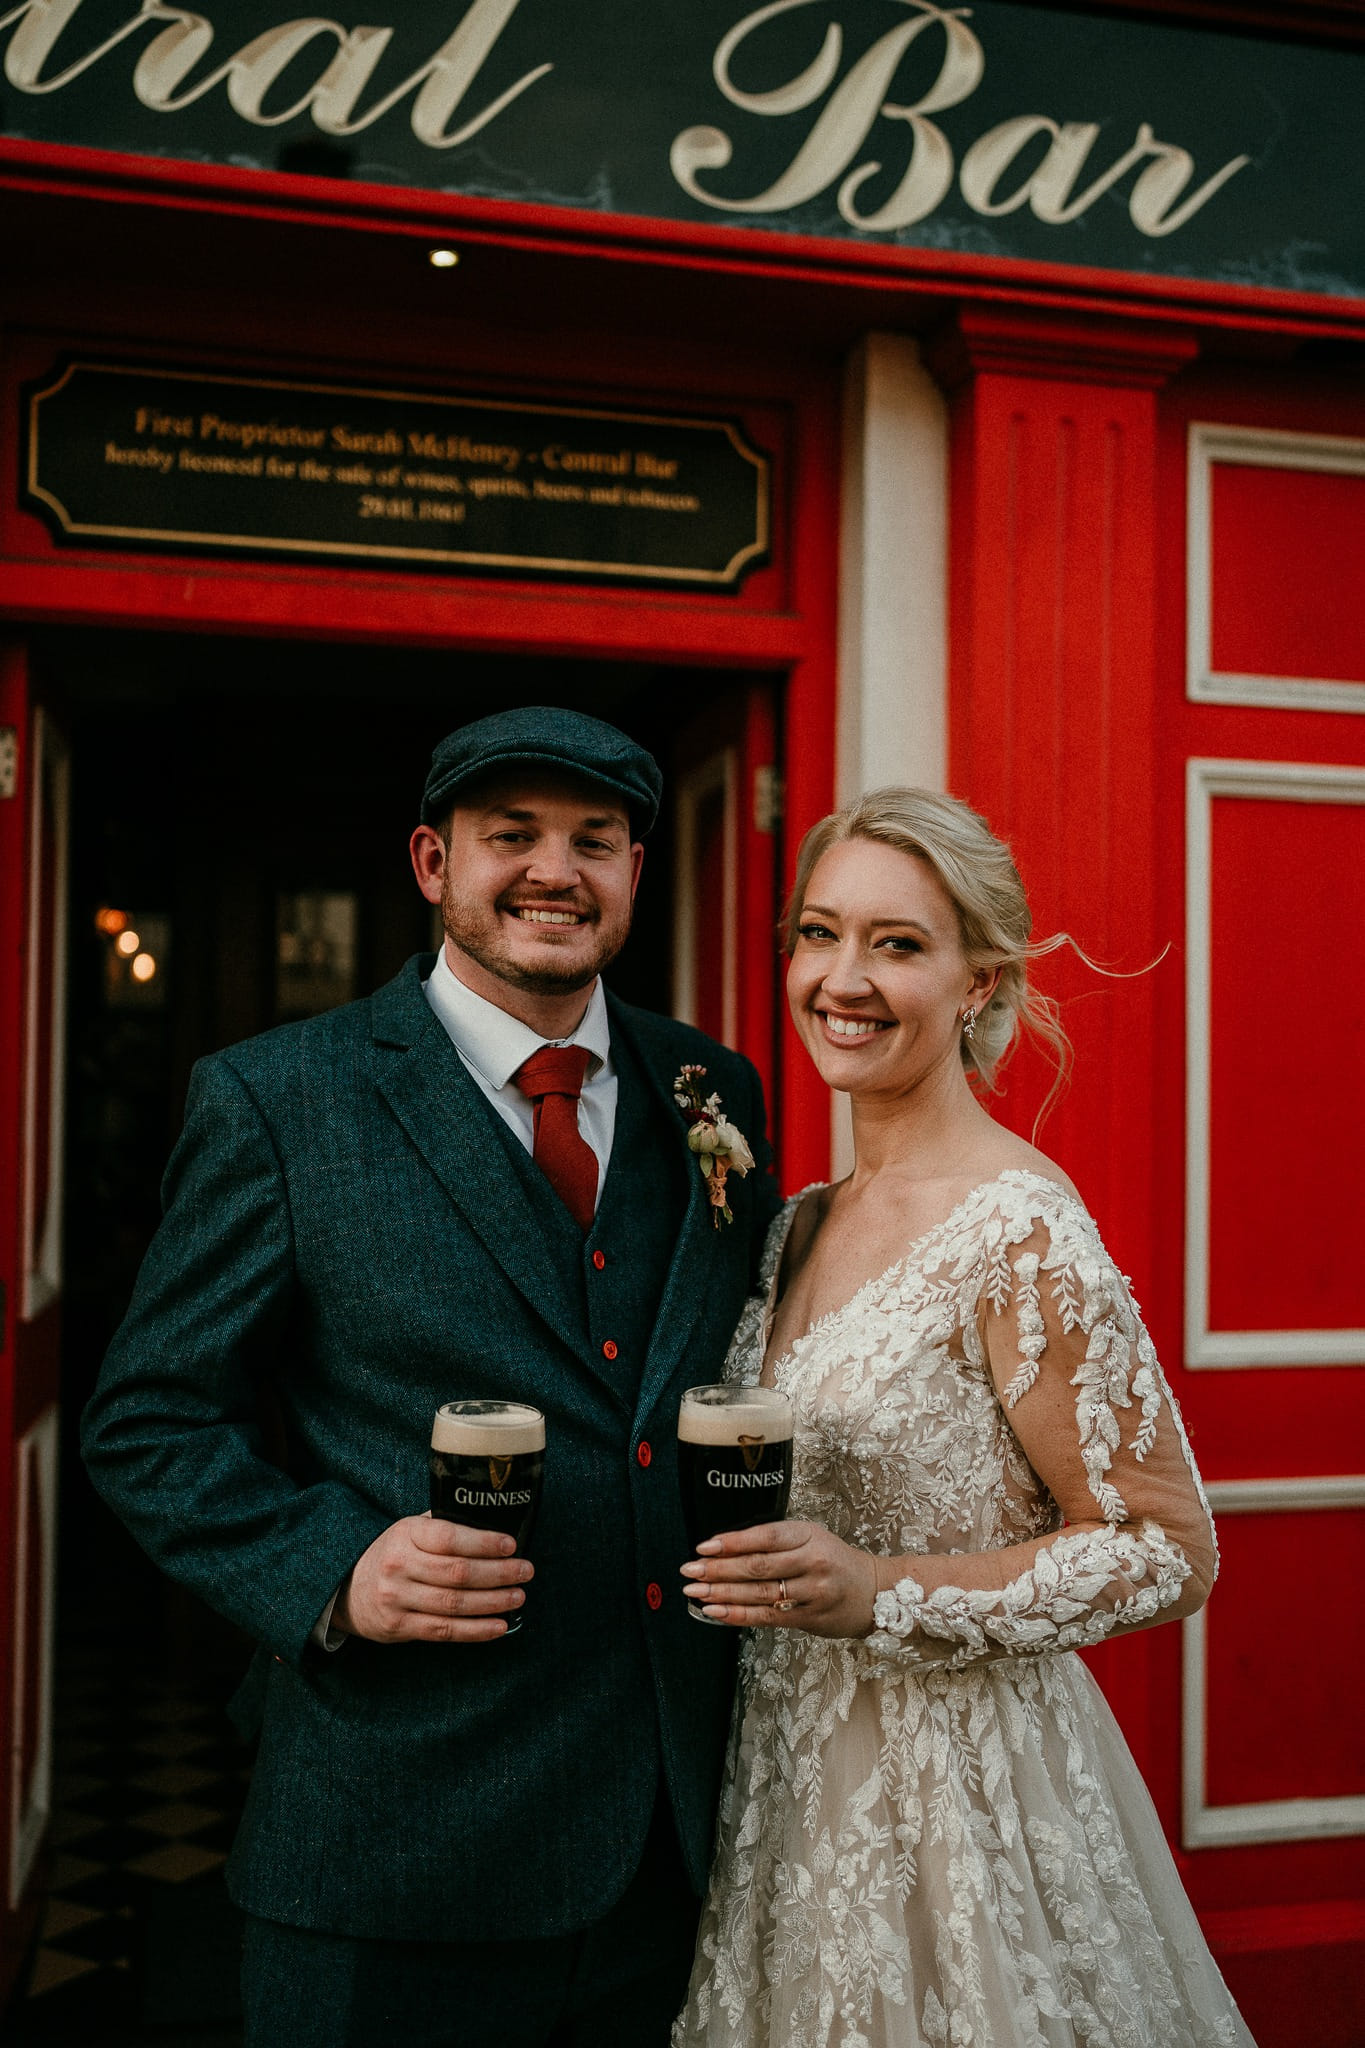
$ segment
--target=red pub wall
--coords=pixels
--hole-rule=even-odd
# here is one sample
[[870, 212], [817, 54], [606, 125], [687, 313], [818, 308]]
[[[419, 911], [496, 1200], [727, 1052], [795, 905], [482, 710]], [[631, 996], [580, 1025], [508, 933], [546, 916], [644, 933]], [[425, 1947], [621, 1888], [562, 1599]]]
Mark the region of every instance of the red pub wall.
[[[1328, 326], [1365, 333], [1360, 308], [1082, 272], [801, 245], [793, 238], [665, 229], [412, 195], [321, 195], [320, 183], [158, 166], [108, 179], [87, 159], [69, 181], [89, 195], [88, 226], [119, 222], [125, 289], [95, 295], [59, 267], [5, 312], [4, 407], [13, 420], [19, 385], [64, 345], [98, 343], [184, 362], [376, 374], [559, 397], [634, 397], [733, 409], [778, 460], [774, 499], [783, 543], [737, 599], [385, 574], [63, 550], [18, 502], [17, 448], [0, 456], [0, 605], [11, 624], [59, 622], [503, 649], [744, 669], [782, 679], [778, 736], [786, 783], [782, 878], [802, 829], [831, 805], [834, 786], [840, 361], [858, 333], [881, 324], [930, 333], [927, 356], [951, 397], [949, 783], [1013, 840], [1041, 933], [1066, 930], [1114, 979], [1060, 953], [1043, 974], [1063, 1000], [1077, 1056], [1075, 1080], [1040, 1136], [1080, 1183], [1123, 1267], [1133, 1272], [1210, 1474], [1233, 1480], [1281, 1459], [1310, 1473], [1361, 1433], [1343, 1375], [1324, 1375], [1331, 1439], [1289, 1398], [1270, 1430], [1182, 1360], [1183, 756], [1228, 747], [1183, 695], [1185, 431], [1194, 403], [1283, 423], [1294, 371], [1247, 385], [1192, 366], [1211, 332], [1251, 334], [1283, 348]], [[1300, 2040], [1305, 1957], [1318, 1985], [1316, 2048], [1347, 2048], [1344, 1994], [1365, 1883], [1359, 1839], [1181, 1853], [1182, 1871], [1265, 2048]], [[1173, 1840], [1181, 1828], [1181, 1633], [1165, 1628], [1095, 1657]], [[828, 1172], [827, 1103], [784, 1021], [771, 1035], [772, 981], [745, 994], [741, 1014], [779, 1050], [768, 1066], [787, 1188]], [[485, 263], [491, 305], [525, 295], [505, 328], [472, 312], [445, 318], [416, 296], [401, 319], [376, 317], [436, 223], [471, 226], [471, 280]], [[751, 958], [768, 958], [773, 910], [755, 859], [742, 878]], [[1018, 1061], [1002, 1113], [1028, 1131], [1047, 1076], [1026, 1056]], [[348, 268], [376, 283], [364, 304], [293, 284]], [[240, 263], [251, 252], [255, 289], [225, 305], [214, 275]], [[1234, 1749], [1219, 1759], [1209, 1794], [1248, 1797]], [[65, 205], [61, 153], [33, 151], [31, 169]], [[0, 940], [13, 975], [26, 937], [17, 897]], [[1350, 749], [1343, 719], [1327, 743], [1297, 727], [1283, 745]], [[8, 1634], [0, 1644], [0, 1717], [13, 1696]], [[744, 338], [773, 332], [779, 303], [789, 316], [780, 350]], [[192, 290], [165, 286], [180, 251]], [[1250, 1517], [1229, 1552], [1258, 1537]], [[13, 1457], [4, 1441], [0, 1507]]]

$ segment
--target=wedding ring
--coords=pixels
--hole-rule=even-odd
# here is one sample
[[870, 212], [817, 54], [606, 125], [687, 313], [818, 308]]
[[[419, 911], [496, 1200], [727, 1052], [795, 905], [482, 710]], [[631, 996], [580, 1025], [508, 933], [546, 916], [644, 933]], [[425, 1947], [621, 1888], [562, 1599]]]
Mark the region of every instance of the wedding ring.
[[795, 1603], [788, 1596], [786, 1581], [783, 1577], [778, 1583], [778, 1597], [772, 1604], [774, 1612], [785, 1613], [793, 1610]]

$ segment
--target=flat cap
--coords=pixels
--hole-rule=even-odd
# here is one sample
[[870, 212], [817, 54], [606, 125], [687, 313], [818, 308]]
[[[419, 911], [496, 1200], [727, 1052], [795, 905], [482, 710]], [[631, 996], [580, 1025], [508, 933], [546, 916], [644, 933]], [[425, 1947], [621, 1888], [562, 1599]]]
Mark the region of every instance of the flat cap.
[[553, 770], [604, 785], [627, 807], [634, 834], [647, 834], [657, 818], [663, 777], [652, 755], [616, 727], [581, 713], [557, 707], [534, 706], [509, 709], [457, 729], [436, 746], [422, 796], [420, 822], [431, 825], [447, 814], [462, 787], [476, 778], [523, 768]]

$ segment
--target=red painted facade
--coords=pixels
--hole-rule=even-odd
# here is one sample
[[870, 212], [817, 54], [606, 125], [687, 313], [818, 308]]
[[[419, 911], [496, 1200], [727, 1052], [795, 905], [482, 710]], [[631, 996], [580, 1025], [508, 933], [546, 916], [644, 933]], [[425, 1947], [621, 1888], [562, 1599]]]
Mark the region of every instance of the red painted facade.
[[[1043, 970], [1076, 1045], [1076, 1075], [1041, 1138], [1078, 1181], [1144, 1302], [1208, 1479], [1226, 1488], [1270, 1484], [1224, 1512], [1224, 1573], [1198, 1657], [1176, 1628], [1143, 1634], [1094, 1658], [1180, 1856], [1185, 1880], [1263, 2048], [1298, 2042], [1311, 1986], [1321, 2048], [1358, 2039], [1350, 1989], [1365, 1945], [1364, 1757], [1342, 1704], [1365, 1495], [1313, 1495], [1301, 1483], [1359, 1477], [1365, 1386], [1361, 1360], [1200, 1364], [1190, 1334], [1191, 1077], [1207, 1051], [1207, 1332], [1334, 1332], [1365, 1325], [1349, 1201], [1317, 1201], [1361, 1170], [1359, 924], [1365, 809], [1352, 789], [1295, 780], [1291, 769], [1364, 773], [1355, 685], [1365, 687], [1365, 400], [1340, 358], [1365, 347], [1365, 306], [1307, 295], [609, 217], [1, 142], [4, 448], [0, 448], [0, 724], [17, 732], [17, 795], [0, 801], [0, 1221], [5, 1324], [0, 1370], [0, 1729], [31, 1777], [42, 1683], [35, 1664], [44, 1538], [33, 1473], [19, 1530], [19, 1450], [57, 1391], [58, 1306], [25, 1322], [23, 1190], [53, 1170], [22, 1133], [46, 1128], [51, 1001], [27, 964], [56, 928], [50, 901], [29, 891], [35, 714], [23, 648], [51, 627], [210, 636], [557, 660], [676, 676], [677, 768], [723, 750], [730, 777], [681, 878], [713, 923], [730, 891], [735, 943], [698, 1021], [726, 1022], [769, 1080], [786, 1188], [829, 1171], [829, 1107], [784, 1018], [771, 936], [799, 834], [833, 803], [837, 771], [842, 363], [862, 333], [914, 333], [949, 406], [947, 782], [1011, 837], [1041, 933], [1067, 930], [1110, 978], [1061, 952]], [[17, 422], [22, 386], [74, 344], [171, 364], [440, 380], [463, 391], [731, 413], [775, 462], [772, 560], [729, 597], [60, 547], [21, 499]], [[1192, 696], [1192, 492], [1206, 477], [1208, 670], [1341, 687], [1341, 706]], [[1312, 1801], [1299, 1834], [1196, 1839], [1218, 1813]], [[1260, 436], [1275, 460], [1249, 452], [1192, 469], [1192, 433], [1206, 427]], [[1012, 1074], [1003, 1113], [1027, 1131], [1048, 1079], [1026, 1055]], [[1, 1997], [31, 1923], [41, 1864], [5, 1916]], [[688, 676], [731, 677], [725, 712], [693, 714]], [[444, 288], [423, 261], [435, 233], [462, 251], [457, 289]], [[1188, 762], [1251, 764], [1268, 782], [1233, 792]], [[1205, 981], [1188, 916], [1194, 895], [1209, 914]], [[1196, 805], [1208, 806], [1208, 867], [1192, 866]], [[1191, 1714], [1203, 1727], [1202, 1787], [1192, 1796]], [[7, 1785], [0, 1832], [7, 1872], [16, 1804]], [[1346, 8], [1313, 10], [1334, 34], [1350, 26]]]

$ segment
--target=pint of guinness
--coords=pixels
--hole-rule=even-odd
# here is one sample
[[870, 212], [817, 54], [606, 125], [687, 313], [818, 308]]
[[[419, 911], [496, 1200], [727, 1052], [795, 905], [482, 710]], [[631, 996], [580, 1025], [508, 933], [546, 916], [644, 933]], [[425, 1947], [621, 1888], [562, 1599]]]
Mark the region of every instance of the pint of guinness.
[[[693, 1387], [684, 1394], [678, 1418], [678, 1461], [685, 1527], [692, 1547], [714, 1535], [784, 1518], [791, 1486], [793, 1418], [789, 1399], [775, 1389], [718, 1384]], [[698, 1620], [709, 1620], [693, 1602], [687, 1610]]]
[[[429, 1458], [431, 1512], [434, 1517], [512, 1535], [519, 1553], [524, 1552], [540, 1495], [544, 1465], [545, 1425], [542, 1413], [529, 1405], [493, 1400], [464, 1400], [445, 1404], [436, 1411]], [[521, 1626], [520, 1612], [505, 1616], [509, 1634]]]

